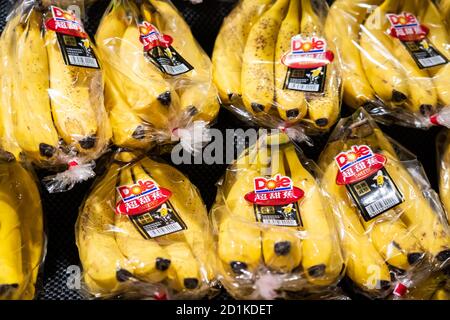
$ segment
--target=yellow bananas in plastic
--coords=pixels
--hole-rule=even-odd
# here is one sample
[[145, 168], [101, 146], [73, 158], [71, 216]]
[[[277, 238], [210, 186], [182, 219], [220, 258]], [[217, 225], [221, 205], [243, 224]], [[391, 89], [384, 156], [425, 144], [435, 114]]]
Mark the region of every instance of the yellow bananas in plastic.
[[1, 241], [0, 260], [1, 271], [0, 280], [0, 300], [6, 299], [21, 300], [30, 300], [34, 298], [36, 289], [36, 283], [40, 266], [43, 259], [45, 240], [43, 228], [43, 214], [40, 199], [39, 191], [34, 180], [34, 176], [17, 162], [6, 162], [2, 160], [0, 164], [0, 211], [0, 237]]
[[[288, 142], [278, 145], [277, 136], [273, 136], [268, 139], [261, 137], [256, 144], [246, 149], [227, 171], [211, 212], [211, 218], [217, 234], [217, 271], [223, 284], [235, 298], [275, 298], [284, 289], [294, 291], [307, 290], [311, 288], [323, 289], [336, 283], [343, 269], [343, 262], [330, 208], [320, 186], [301, 160], [294, 146]], [[279, 198], [300, 190], [305, 193], [299, 198], [293, 198], [286, 202], [262, 204], [253, 199], [268, 199], [278, 194]], [[272, 289], [279, 293], [273, 296], [269, 293]], [[291, 191], [279, 191], [291, 187]], [[280, 184], [290, 181], [289, 186]], [[251, 194], [257, 196], [251, 200]]]
[[[96, 36], [96, 42], [103, 61], [106, 75], [105, 95], [106, 105], [112, 122], [114, 143], [123, 147], [142, 149], [150, 148], [156, 141], [168, 141], [176, 129], [185, 127], [198, 120], [208, 123], [216, 118], [219, 108], [217, 97], [217, 90], [212, 81], [212, 66], [208, 57], [196, 42], [187, 24], [180, 14], [170, 2], [165, 0], [149, 1], [112, 1], [101, 21]], [[143, 42], [150, 41], [152, 46], [148, 47]]]
[[[50, 9], [41, 7], [36, 4], [32, 7], [21, 4], [16, 7], [2, 35], [2, 49], [3, 91], [6, 98], [2, 99], [2, 103], [12, 116], [8, 117], [6, 113], [2, 116], [4, 132], [10, 141], [3, 142], [3, 148], [18, 157], [21, 152], [35, 163], [41, 165], [59, 165], [67, 152], [89, 161], [97, 158], [109, 144], [111, 130], [103, 102], [103, 85], [102, 72], [98, 70], [66, 65], [57, 38], [56, 32], [45, 27], [45, 21], [51, 17]], [[85, 46], [91, 49], [88, 39], [84, 39]], [[12, 145], [12, 141], [17, 141], [17, 146]]]
[[[327, 131], [336, 121], [340, 112], [341, 84], [338, 67], [338, 63], [330, 63], [333, 59], [323, 58], [300, 57], [300, 55], [323, 50], [322, 54], [327, 54], [323, 40], [323, 19], [326, 9], [326, 3], [320, 2], [313, 7], [310, 0], [297, 0], [255, 1], [242, 0], [224, 21], [215, 43], [213, 54], [214, 80], [217, 84], [222, 102], [238, 113], [260, 124], [271, 127], [288, 127], [298, 124], [301, 120], [306, 126]], [[324, 45], [319, 48], [310, 48], [317, 41]], [[294, 39], [302, 43], [294, 46]]]
[[446, 129], [441, 136], [443, 141], [438, 141], [438, 156], [440, 167], [438, 168], [439, 174], [439, 185], [440, 197], [447, 215], [447, 219], [450, 223], [450, 133]]
[[[207, 294], [214, 279], [213, 267], [214, 261], [212, 234], [207, 220], [206, 209], [197, 190], [184, 175], [169, 165], [157, 162], [148, 158], [125, 152], [116, 154], [113, 162], [103, 177], [98, 181], [81, 210], [76, 229], [78, 249], [84, 272], [84, 279], [88, 292], [98, 297], [107, 297], [135, 291], [140, 292], [140, 288], [154, 288], [153, 294], [159, 293], [157, 288], [163, 286], [169, 289], [169, 297], [199, 298]], [[140, 297], [152, 297], [152, 293], [142, 292]], [[130, 215], [121, 209], [134, 210]]]
[[450, 261], [450, 231], [442, 216], [442, 210], [430, 186], [417, 182], [424, 181], [418, 164], [411, 164], [416, 159], [405, 150], [393, 145], [364, 110], [360, 109], [351, 117], [341, 120], [330, 141], [321, 155], [319, 164], [324, 171], [323, 182], [326, 189], [339, 205], [340, 213], [337, 218], [343, 231], [342, 243], [347, 261], [347, 274], [357, 287], [371, 297], [386, 296], [396, 280], [403, 279], [413, 282], [417, 274], [426, 278], [428, 270], [438, 270], [445, 267]]

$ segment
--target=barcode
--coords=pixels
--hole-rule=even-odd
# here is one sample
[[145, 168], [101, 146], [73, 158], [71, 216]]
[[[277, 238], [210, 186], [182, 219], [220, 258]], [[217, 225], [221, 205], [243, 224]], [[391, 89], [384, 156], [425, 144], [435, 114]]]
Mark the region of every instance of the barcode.
[[400, 203], [399, 199], [394, 194], [387, 198], [383, 198], [365, 207], [367, 212], [371, 218], [395, 206]]
[[183, 229], [181, 225], [178, 223], [172, 223], [172, 224], [161, 227], [155, 229], [151, 229], [147, 228], [150, 226], [144, 226], [145, 231], [146, 231], [151, 238], [154, 238], [179, 231]]
[[293, 220], [289, 220], [267, 219], [263, 219], [262, 222], [266, 224], [274, 225], [279, 226], [298, 226], [298, 225], [297, 221]]
[[288, 89], [301, 91], [314, 92], [318, 92], [320, 89], [320, 85], [318, 84], [306, 84], [300, 83], [294, 79], [290, 79], [290, 80], [287, 86]]
[[436, 56], [435, 56], [427, 58], [423, 58], [419, 59], [419, 61], [423, 67], [430, 67], [446, 63], [446, 61], [442, 56], [438, 55]]
[[91, 57], [87, 57], [75, 56], [69, 55], [68, 58], [71, 65], [73, 65], [85, 67], [97, 68], [99, 67], [96, 59]]
[[162, 67], [163, 67], [165, 72], [170, 75], [178, 75], [186, 72], [189, 71], [189, 68], [184, 64], [177, 65], [175, 66], [163, 64]]

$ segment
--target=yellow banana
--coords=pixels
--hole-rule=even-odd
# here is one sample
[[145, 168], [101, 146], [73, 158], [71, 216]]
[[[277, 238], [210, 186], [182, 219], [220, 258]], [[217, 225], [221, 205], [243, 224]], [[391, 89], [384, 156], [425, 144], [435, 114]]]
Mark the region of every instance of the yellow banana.
[[295, 185], [305, 192], [304, 198], [299, 202], [300, 214], [304, 230], [308, 233], [302, 242], [303, 257], [302, 264], [309, 282], [319, 285], [328, 285], [336, 281], [340, 273], [343, 269], [343, 259], [340, 251], [340, 247], [337, 245], [338, 239], [335, 235], [335, 227], [332, 222], [332, 218], [327, 211], [327, 202], [314, 178], [305, 168], [300, 161], [293, 145], [290, 144], [283, 149], [289, 168], [290, 174]]
[[13, 119], [15, 136], [19, 145], [24, 152], [34, 160], [47, 159], [52, 157], [55, 153], [58, 147], [59, 138], [52, 120], [51, 110], [49, 97], [47, 91], [49, 87], [49, 71], [47, 55], [44, 39], [41, 34], [42, 14], [33, 8], [29, 14], [26, 26], [17, 26], [16, 33], [18, 28], [23, 30], [16, 40], [15, 55], [8, 58], [16, 60], [15, 82]]
[[[337, 71], [336, 62], [326, 65], [326, 71], [324, 89], [323, 94], [315, 94], [307, 95], [308, 115], [309, 119], [313, 122], [314, 126], [320, 129], [328, 129], [335, 123], [339, 115], [340, 109], [340, 82]], [[307, 36], [323, 36], [323, 27], [319, 18], [313, 10], [310, 0], [302, 0], [302, 7], [301, 30], [302, 35]]]
[[229, 103], [237, 97], [242, 95], [241, 88], [241, 74], [244, 50], [250, 30], [260, 16], [272, 2], [272, 0], [243, 0], [237, 5], [229, 15], [225, 18], [215, 42], [212, 58], [213, 68], [213, 75], [214, 81], [219, 91], [220, 98], [223, 103]]
[[243, 54], [241, 77], [241, 86], [243, 102], [247, 110], [252, 113], [268, 112], [271, 108], [273, 104], [274, 94], [274, 61], [277, 36], [284, 16], [288, 6], [288, 0], [277, 0], [272, 7], [263, 14], [250, 30]]
[[446, 134], [446, 138], [442, 147], [443, 148], [439, 151], [443, 154], [440, 155], [440, 163], [441, 165], [439, 171], [439, 183], [440, 197], [446, 211], [447, 215], [447, 219], [450, 223], [450, 134], [448, 131]]
[[305, 116], [307, 111], [304, 93], [299, 91], [284, 89], [284, 85], [288, 68], [281, 62], [283, 56], [290, 51], [292, 37], [300, 33], [300, 4], [299, 0], [291, 0], [290, 2], [288, 11], [280, 27], [276, 43], [275, 60], [275, 97], [276, 107], [281, 118], [289, 123], [295, 123], [299, 121]]
[[[349, 0], [337, 0], [332, 5], [329, 11], [325, 25], [325, 34], [328, 41], [327, 43], [338, 56], [336, 58], [341, 61], [341, 72], [343, 84], [343, 100], [345, 104], [354, 108], [366, 105], [375, 102], [375, 93], [370, 84], [361, 63], [361, 53], [358, 48], [359, 40], [359, 31], [360, 25], [365, 19], [367, 8]], [[371, 5], [378, 5], [384, 0], [374, 0], [370, 1], [364, 2]]]
[[379, 98], [383, 101], [396, 105], [404, 103], [410, 94], [405, 78], [405, 74], [396, 63], [391, 53], [393, 52], [392, 42], [388, 35], [384, 31], [389, 27], [388, 22], [385, 18], [386, 13], [392, 12], [396, 12], [398, 5], [396, 1], [390, 0], [386, 0], [369, 15], [362, 28], [360, 41], [361, 51], [361, 59], [364, 70], [369, 82]]

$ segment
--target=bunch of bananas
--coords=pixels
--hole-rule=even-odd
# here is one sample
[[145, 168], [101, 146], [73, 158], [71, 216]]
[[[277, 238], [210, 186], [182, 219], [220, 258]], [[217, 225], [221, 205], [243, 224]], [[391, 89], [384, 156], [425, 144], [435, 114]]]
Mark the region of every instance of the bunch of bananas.
[[[170, 140], [173, 132], [178, 128], [184, 127], [195, 121], [204, 121], [208, 123], [216, 117], [219, 109], [216, 86], [212, 83], [212, 66], [208, 57], [194, 39], [189, 27], [180, 14], [170, 2], [165, 0], [136, 1], [130, 0], [113, 0], [100, 23], [96, 36], [96, 42], [100, 52], [106, 76], [105, 93], [106, 106], [109, 113], [113, 130], [113, 141], [117, 146], [140, 149], [147, 148], [155, 141]], [[159, 53], [166, 52], [169, 60], [173, 59], [174, 52], [192, 66], [192, 70], [173, 76], [162, 71], [161, 67], [153, 64], [149, 57], [156, 49]], [[148, 31], [143, 25], [151, 28], [161, 36], [170, 37], [174, 51], [163, 46], [156, 46], [149, 52], [144, 52], [144, 46], [139, 39]]]
[[[278, 139], [273, 135], [266, 138], [261, 137], [256, 144], [247, 149], [243, 153], [227, 171], [212, 209], [211, 217], [217, 238], [216, 248], [218, 257], [217, 262], [217, 272], [227, 290], [236, 298], [274, 298], [270, 292], [278, 290], [299, 291], [312, 288], [320, 289], [331, 286], [337, 282], [343, 269], [343, 260], [336, 231], [327, 198], [306, 165], [302, 163], [295, 148], [285, 136]], [[281, 179], [291, 178], [293, 187], [301, 189], [305, 194], [301, 199], [289, 204], [261, 206], [249, 202], [244, 195], [254, 190], [255, 182], [259, 177], [276, 180], [277, 175]], [[298, 225], [279, 220], [275, 224], [260, 217], [278, 214], [290, 219], [298, 214]], [[281, 283], [270, 278], [276, 279], [281, 275]], [[263, 285], [268, 282], [269, 289]]]
[[[135, 154], [121, 152], [116, 155], [114, 161], [94, 187], [81, 209], [76, 228], [76, 236], [80, 257], [84, 271], [84, 279], [88, 292], [99, 297], [110, 296], [131, 291], [138, 285], [146, 284], [150, 285], [165, 284], [177, 297], [190, 298], [198, 298], [207, 294], [214, 277], [212, 267], [214, 257], [212, 247], [213, 243], [208, 221], [206, 209], [197, 190], [184, 175], [169, 165], [157, 162], [146, 157], [137, 158]], [[170, 190], [171, 195], [167, 201], [159, 207], [157, 218], [152, 214], [147, 215], [151, 210], [140, 216], [139, 221], [151, 224], [155, 221], [167, 221], [169, 211], [178, 216], [185, 228], [176, 232], [166, 233], [156, 237], [144, 237], [147, 229], [138, 229], [136, 220], [130, 216], [118, 213], [115, 209], [122, 198], [119, 186], [129, 186], [135, 196], [149, 190], [142, 187], [139, 192], [135, 191], [138, 186], [148, 185], [148, 183]], [[154, 196], [148, 195], [143, 201]]]
[[[325, 32], [329, 40], [333, 43], [341, 61], [342, 69], [344, 102], [355, 109], [361, 106], [383, 106], [385, 112], [395, 114], [405, 125], [424, 126], [423, 118], [435, 113], [438, 107], [450, 106], [450, 63], [443, 64], [424, 68], [420, 68], [404, 44], [397, 38], [389, 34], [390, 23], [386, 14], [399, 14], [405, 12], [415, 15], [420, 24], [424, 25], [428, 30], [426, 37], [417, 47], [422, 45], [431, 52], [430, 44], [442, 55], [442, 61], [450, 58], [448, 26], [444, 22], [445, 18], [431, 0], [366, 0], [360, 1], [336, 0], [330, 9], [325, 26]], [[375, 10], [368, 10], [375, 5]]]
[[3, 95], [2, 102], [2, 125], [2, 145], [5, 150], [13, 154], [17, 158], [22, 153], [37, 164], [47, 165], [62, 164], [63, 154], [69, 154], [90, 160], [95, 159], [102, 153], [109, 143], [111, 131], [106, 111], [103, 104], [103, 87], [102, 72], [99, 70], [66, 65], [58, 43], [56, 33], [43, 27], [45, 19], [45, 8], [41, 7], [37, 1], [24, 1], [17, 6], [6, 26], [1, 38], [1, 67]]
[[450, 222], [450, 130], [445, 130], [441, 136], [443, 141], [442, 141], [441, 145], [438, 145], [438, 157], [440, 161], [439, 176], [439, 185], [440, 197], [446, 211], [448, 221]]
[[[315, 93], [284, 89], [288, 68], [281, 60], [290, 51], [292, 38], [297, 35], [307, 38], [323, 36], [323, 26], [321, 15], [314, 10], [310, 0], [242, 0], [225, 20], [216, 40], [212, 59], [214, 80], [218, 88], [221, 101], [226, 105], [239, 106], [244, 104], [247, 116], [266, 126], [291, 126], [301, 121], [319, 129], [329, 129], [338, 119], [340, 108], [340, 79], [336, 63], [327, 64], [323, 93]], [[319, 2], [323, 12], [326, 5]]]
[[[353, 116], [340, 121], [327, 146], [321, 155], [319, 164], [324, 173], [323, 184], [340, 208], [339, 222], [343, 233], [342, 243], [347, 262], [347, 275], [360, 290], [372, 297], [379, 297], [388, 294], [397, 280], [406, 278], [412, 281], [416, 275], [425, 276], [428, 270], [443, 268], [450, 263], [450, 230], [443, 216], [442, 209], [437, 197], [426, 181], [420, 165], [411, 154], [401, 147], [392, 143], [381, 131], [363, 109], [359, 109]], [[347, 186], [337, 183], [339, 169], [336, 158], [343, 151], [349, 150], [354, 146], [369, 146], [374, 153], [385, 157], [386, 161], [384, 167], [387, 173], [375, 181], [361, 185], [361, 194], [366, 194], [365, 190], [383, 187], [386, 181], [392, 182], [400, 192], [402, 199], [397, 205], [393, 206], [385, 202], [387, 208], [365, 220]], [[379, 203], [380, 198], [372, 198], [370, 203]]]
[[0, 300], [5, 299], [9, 300], [13, 299], [30, 300], [35, 297], [35, 287], [40, 265], [44, 255], [45, 239], [43, 228], [43, 215], [38, 188], [31, 173], [16, 162], [8, 162], [0, 160], [0, 239], [1, 243], [0, 256]]

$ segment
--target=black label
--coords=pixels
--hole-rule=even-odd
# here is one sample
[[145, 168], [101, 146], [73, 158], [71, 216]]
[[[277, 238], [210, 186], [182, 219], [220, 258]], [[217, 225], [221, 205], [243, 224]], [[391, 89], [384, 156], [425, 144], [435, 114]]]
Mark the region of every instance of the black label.
[[417, 65], [420, 69], [429, 68], [448, 63], [448, 59], [435, 48], [434, 47], [429, 40], [425, 38], [425, 39], [418, 41], [401, 41], [413, 58]]
[[257, 221], [263, 223], [272, 225], [279, 226], [295, 227], [302, 226], [302, 222], [299, 213], [299, 208], [297, 203], [293, 203], [286, 205], [268, 206], [254, 205], [254, 209]]
[[172, 46], [166, 47], [156, 46], [148, 51], [146, 54], [147, 58], [163, 72], [169, 75], [174, 76], [186, 73], [194, 69]]
[[322, 93], [324, 89], [324, 85], [326, 76], [326, 66], [321, 66], [321, 67], [306, 69], [300, 69], [288, 68], [288, 69], [283, 89], [293, 90], [298, 91], [307, 92]]
[[57, 37], [62, 54], [66, 65], [89, 68], [100, 69], [98, 61], [88, 39], [86, 38], [79, 37], [57, 33]]
[[346, 185], [347, 189], [350, 193], [355, 202], [359, 208], [362, 215], [365, 221], [368, 221], [398, 205], [403, 202], [403, 196], [400, 192], [388, 173], [384, 167], [372, 175], [358, 182]]
[[167, 201], [158, 207], [142, 214], [136, 215], [130, 215], [129, 217], [131, 221], [144, 238], [148, 239], [152, 239], [188, 229], [186, 225], [178, 215], [169, 201]]

